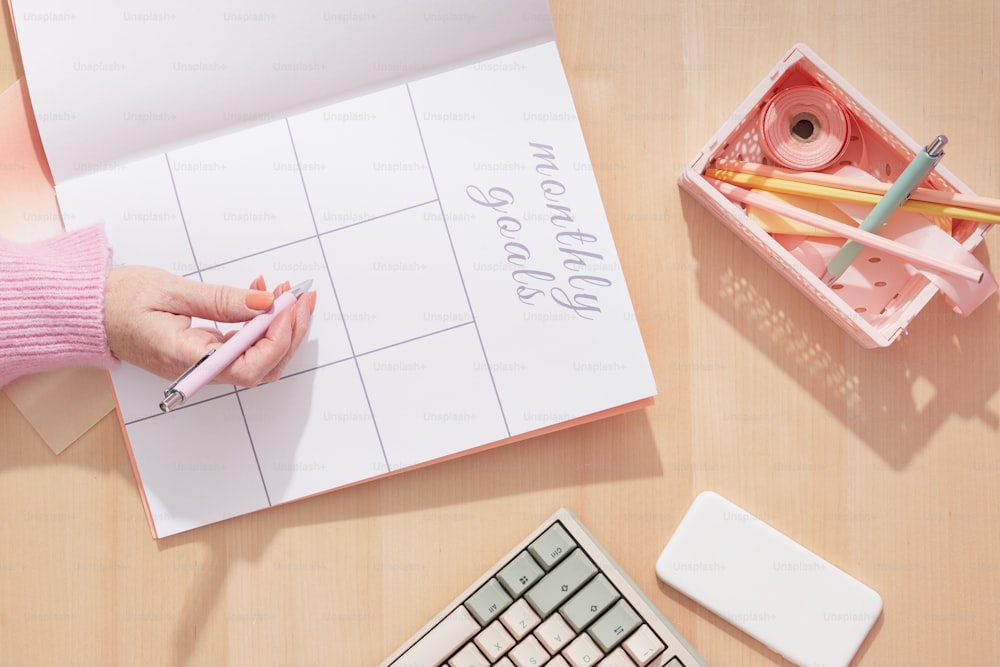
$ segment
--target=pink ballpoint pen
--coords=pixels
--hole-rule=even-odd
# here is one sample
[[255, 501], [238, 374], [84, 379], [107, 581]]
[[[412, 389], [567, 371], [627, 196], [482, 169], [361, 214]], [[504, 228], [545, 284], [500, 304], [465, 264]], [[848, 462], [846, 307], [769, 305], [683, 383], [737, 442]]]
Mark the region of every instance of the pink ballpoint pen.
[[293, 287], [277, 297], [268, 311], [255, 317], [220, 347], [212, 350], [189, 368], [169, 387], [164, 392], [164, 399], [159, 405], [161, 411], [165, 413], [182, 404], [215, 378], [226, 368], [257, 341], [263, 337], [273, 319], [296, 303], [298, 297], [308, 291], [312, 284], [312, 280], [308, 280]]

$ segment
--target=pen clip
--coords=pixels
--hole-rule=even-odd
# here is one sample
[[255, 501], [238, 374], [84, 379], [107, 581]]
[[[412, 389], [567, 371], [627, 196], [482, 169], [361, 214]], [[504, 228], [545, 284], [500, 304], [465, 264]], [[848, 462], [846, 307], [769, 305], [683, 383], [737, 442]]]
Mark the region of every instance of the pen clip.
[[178, 405], [182, 404], [187, 397], [182, 392], [177, 390], [176, 386], [193, 371], [208, 359], [217, 349], [212, 349], [187, 369], [164, 391], [164, 399], [159, 406], [162, 412], [166, 413]]
[[171, 392], [176, 386], [180, 382], [191, 373], [199, 366], [207, 360], [210, 356], [216, 352], [216, 349], [211, 349], [210, 351], [184, 371], [164, 392], [165, 395]]

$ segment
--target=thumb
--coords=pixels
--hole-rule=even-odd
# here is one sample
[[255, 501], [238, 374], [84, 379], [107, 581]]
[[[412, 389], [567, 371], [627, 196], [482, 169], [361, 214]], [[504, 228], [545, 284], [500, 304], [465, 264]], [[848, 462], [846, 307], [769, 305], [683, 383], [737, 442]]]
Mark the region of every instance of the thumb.
[[208, 284], [193, 280], [185, 280], [184, 288], [179, 296], [187, 307], [187, 312], [183, 314], [219, 322], [244, 322], [270, 308], [275, 298], [271, 292], [245, 289], [222, 285]]

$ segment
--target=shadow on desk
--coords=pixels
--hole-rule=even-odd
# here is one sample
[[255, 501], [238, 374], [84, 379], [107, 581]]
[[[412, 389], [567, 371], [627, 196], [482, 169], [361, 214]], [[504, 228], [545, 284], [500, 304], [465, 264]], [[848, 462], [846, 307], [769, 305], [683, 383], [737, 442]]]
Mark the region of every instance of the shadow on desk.
[[[396, 515], [411, 515], [425, 510], [444, 509], [446, 520], [453, 520], [455, 507], [471, 508], [482, 501], [581, 485], [661, 476], [662, 468], [645, 411], [639, 411], [518, 442], [280, 506], [226, 522], [222, 530], [210, 527], [159, 540], [160, 550], [168, 550], [199, 542], [229, 561], [259, 561], [280, 531], [307, 524], [325, 524]], [[221, 597], [226, 576], [215, 576], [200, 583], [189, 591], [175, 645], [182, 647], [175, 663], [184, 665], [196, 640], [195, 629], [202, 627]], [[321, 585], [332, 592], [356, 585], [357, 569], [342, 562]], [[374, 536], [379, 543], [374, 554], [364, 555], [363, 563], [382, 552], [381, 536]], [[480, 520], [472, 520], [472, 525], [487, 534], [487, 526]], [[369, 548], [363, 544], [352, 547], [364, 554]], [[364, 616], [352, 620], [363, 626]]]
[[[762, 643], [731, 624], [670, 586], [658, 580], [657, 584], [661, 592], [675, 603], [683, 607], [689, 612], [708, 622], [720, 631], [725, 632], [728, 636], [745, 645], [747, 653], [752, 651], [768, 658], [783, 667], [795, 667], [794, 664], [772, 650]], [[850, 663], [851, 667], [861, 665], [871, 645], [879, 634], [884, 623], [885, 614], [882, 612]], [[702, 657], [711, 663], [711, 656], [703, 653]], [[701, 644], [708, 644], [703, 637]]]
[[[323, 599], [336, 599], [336, 591], [356, 588], [361, 569], [373, 567], [394, 537], [381, 532], [393, 523], [408, 522], [421, 510], [453, 520], [455, 506], [470, 514], [468, 525], [485, 539], [493, 528], [474, 513], [481, 502], [552, 490], [561, 498], [580, 486], [662, 477], [663, 469], [646, 410], [639, 410], [283, 505], [155, 541], [150, 537], [138, 493], [120, 494], [121, 484], [108, 484], [108, 476], [122, 478], [134, 489], [133, 474], [114, 413], [104, 419], [93, 432], [57, 458], [40, 442], [5, 443], [0, 449], [0, 480], [27, 468], [57, 477], [59, 468], [73, 466], [86, 469], [89, 488], [77, 488], [61, 498], [101, 496], [93, 506], [107, 508], [110, 528], [120, 552], [114, 555], [146, 566], [124, 570], [118, 585], [146, 586], [152, 592], [140, 603], [157, 607], [115, 608], [115, 614], [134, 613], [164, 621], [164, 634], [176, 651], [170, 664], [190, 664], [202, 643], [215, 641], [207, 631], [224, 608], [226, 623], [256, 622], [255, 614], [273, 613], [275, 606], [298, 604], [297, 596], [324, 589]], [[363, 537], [369, 531], [352, 529], [304, 532], [304, 539], [285, 540], [282, 532], [312, 526], [319, 528], [372, 518], [386, 521], [371, 523], [370, 543], [339, 544], [344, 536]], [[362, 609], [328, 618], [343, 635], [375, 631], [370, 610]], [[239, 604], [273, 595], [284, 596], [265, 611]], [[320, 563], [333, 565], [322, 568], [302, 568]], [[225, 601], [234, 595], [241, 602], [234, 605]], [[72, 512], [92, 512], [81, 505]], [[434, 553], [441, 547], [428, 543]], [[262, 591], [243, 590], [260, 586]]]
[[[1000, 314], [996, 294], [966, 319], [953, 314], [941, 297], [933, 299], [913, 320], [909, 333], [885, 349], [864, 349], [686, 192], [680, 191], [683, 215], [688, 227], [692, 253], [698, 264], [696, 279], [701, 300], [732, 326], [733, 330], [754, 345], [893, 467], [903, 469], [945, 421], [954, 416], [979, 419], [996, 432], [1000, 427], [1000, 415], [988, 409], [987, 402], [1000, 388], [1000, 358], [995, 353], [995, 333], [1000, 327]], [[985, 243], [975, 252], [985, 264]]]

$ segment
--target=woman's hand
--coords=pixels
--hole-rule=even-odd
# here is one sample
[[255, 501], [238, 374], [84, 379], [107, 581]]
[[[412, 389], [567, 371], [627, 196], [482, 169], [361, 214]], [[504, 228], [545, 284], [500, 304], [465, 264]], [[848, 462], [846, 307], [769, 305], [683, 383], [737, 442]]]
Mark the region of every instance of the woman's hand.
[[[255, 279], [248, 290], [227, 286], [207, 284], [178, 276], [159, 269], [137, 266], [124, 266], [111, 269], [106, 282], [104, 316], [108, 345], [114, 356], [170, 380], [176, 378], [211, 349], [219, 347], [229, 336], [213, 328], [191, 326], [192, 318], [229, 323], [245, 322], [270, 308], [276, 296], [289, 289], [287, 282], [271, 292], [267, 291], [262, 278]], [[307, 332], [315, 305], [316, 292], [309, 292], [272, 321], [265, 335], [218, 376], [214, 382], [246, 387], [277, 380]]]

